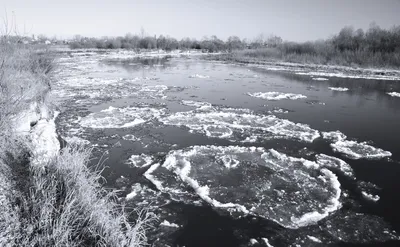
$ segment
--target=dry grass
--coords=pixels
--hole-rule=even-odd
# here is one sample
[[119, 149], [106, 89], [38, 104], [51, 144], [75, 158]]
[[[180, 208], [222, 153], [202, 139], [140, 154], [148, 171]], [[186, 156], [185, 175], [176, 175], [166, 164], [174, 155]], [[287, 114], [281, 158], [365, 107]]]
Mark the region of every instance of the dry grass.
[[49, 89], [49, 74], [52, 70], [53, 58], [47, 53], [38, 53], [31, 47], [15, 43], [4, 37], [0, 39], [0, 158], [5, 159], [5, 152], [12, 152], [15, 156], [15, 151], [20, 150], [20, 138], [15, 136], [13, 122], [14, 117], [24, 110], [28, 109], [32, 102], [42, 103]]
[[30, 162], [29, 146], [21, 135], [15, 132], [15, 118], [20, 112], [29, 108], [34, 103], [39, 106], [45, 102], [50, 88], [50, 74], [54, 65], [52, 58], [45, 52], [39, 53], [35, 48], [11, 42], [3, 38], [0, 42], [0, 246], [143, 246], [147, 244], [146, 231], [155, 217], [141, 210], [131, 217], [134, 222], [130, 222], [123, 206], [118, 203], [114, 192], [108, 191], [102, 187], [101, 170], [94, 171], [87, 168], [91, 150], [76, 146], [68, 146], [62, 150], [60, 154], [48, 163], [35, 165]]

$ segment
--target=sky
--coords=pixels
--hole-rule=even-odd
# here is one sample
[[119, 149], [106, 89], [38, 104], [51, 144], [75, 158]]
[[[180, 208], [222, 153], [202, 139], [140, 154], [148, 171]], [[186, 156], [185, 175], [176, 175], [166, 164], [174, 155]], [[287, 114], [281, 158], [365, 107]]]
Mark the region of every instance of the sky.
[[374, 21], [383, 28], [389, 28], [395, 25], [400, 25], [400, 0], [201, 0], [64, 0], [0, 0], [0, 17], [4, 18], [8, 12], [8, 19], [15, 15], [19, 33], [42, 34], [52, 37], [65, 38], [70, 38], [77, 34], [90, 37], [113, 36], [122, 36], [128, 33], [139, 34], [142, 27], [148, 35], [167, 35], [180, 39], [186, 37], [200, 39], [207, 36], [215, 35], [224, 40], [232, 35], [251, 40], [262, 33], [266, 38], [271, 34], [281, 36], [284, 40], [297, 41], [303, 41], [329, 38], [345, 26], [352, 26], [365, 29]]

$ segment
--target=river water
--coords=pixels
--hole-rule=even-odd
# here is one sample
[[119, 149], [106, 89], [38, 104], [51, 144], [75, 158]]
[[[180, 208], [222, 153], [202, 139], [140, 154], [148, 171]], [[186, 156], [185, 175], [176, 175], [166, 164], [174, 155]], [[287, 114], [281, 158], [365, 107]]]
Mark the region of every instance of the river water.
[[392, 92], [400, 92], [400, 81], [310, 76], [306, 73], [267, 70], [262, 68], [202, 60], [199, 56], [159, 56], [154, 54], [140, 57], [120, 52], [71, 51], [60, 53], [53, 92], [54, 99], [62, 111], [57, 120], [58, 133], [67, 143], [80, 143], [93, 148], [92, 166], [100, 163], [107, 167], [104, 171], [106, 186], [119, 190], [120, 199], [129, 207], [143, 208], [160, 217], [149, 237], [154, 246], [353, 246], [365, 244], [395, 246], [399, 245], [400, 219], [400, 198], [398, 194], [400, 187], [400, 152], [398, 144], [400, 140], [400, 98]]

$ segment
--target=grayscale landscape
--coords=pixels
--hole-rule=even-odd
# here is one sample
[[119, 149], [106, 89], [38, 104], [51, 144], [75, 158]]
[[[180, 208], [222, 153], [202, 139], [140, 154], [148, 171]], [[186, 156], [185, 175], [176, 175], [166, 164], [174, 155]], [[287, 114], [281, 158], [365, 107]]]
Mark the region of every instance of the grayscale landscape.
[[187, 246], [400, 246], [400, 179], [400, 39], [400, 1], [257, 1], [125, 1], [35, 2], [6, 0], [2, 14], [0, 47], [0, 246]]

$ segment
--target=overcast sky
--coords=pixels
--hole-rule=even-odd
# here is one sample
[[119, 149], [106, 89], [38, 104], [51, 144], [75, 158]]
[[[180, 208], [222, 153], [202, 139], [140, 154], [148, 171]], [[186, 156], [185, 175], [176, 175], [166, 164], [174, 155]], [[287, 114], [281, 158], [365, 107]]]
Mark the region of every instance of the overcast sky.
[[153, 35], [163, 34], [178, 38], [188, 37], [200, 39], [204, 36], [216, 35], [224, 40], [231, 35], [251, 39], [262, 33], [266, 36], [273, 34], [280, 36], [285, 40], [302, 41], [326, 38], [338, 32], [342, 27], [349, 25], [366, 29], [373, 20], [384, 29], [400, 24], [400, 0], [111, 0], [1, 0], [0, 5], [3, 9], [0, 16], [5, 17], [5, 8], [9, 14], [14, 11], [21, 33], [24, 28], [32, 34], [40, 34], [68, 38], [76, 34], [80, 34], [84, 36], [116, 36], [128, 33], [139, 33], [142, 26], [147, 33]]

